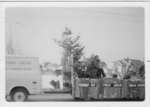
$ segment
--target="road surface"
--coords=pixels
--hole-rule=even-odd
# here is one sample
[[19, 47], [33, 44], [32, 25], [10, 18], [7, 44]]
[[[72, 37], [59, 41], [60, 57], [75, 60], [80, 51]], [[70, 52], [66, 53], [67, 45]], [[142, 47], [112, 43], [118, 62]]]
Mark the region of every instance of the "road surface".
[[57, 94], [59, 93], [51, 93], [49, 94], [45, 94], [37, 95], [33, 95], [29, 96], [29, 97], [28, 101], [73, 101], [73, 99], [71, 95], [72, 94], [68, 94], [64, 93], [66, 94], [61, 93]]
[[[40, 102], [38, 101], [42, 102], [40, 101], [44, 102], [43, 101], [47, 102], [54, 101], [85, 101], [81, 99], [82, 100], [77, 99], [79, 100], [74, 100], [71, 95], [72, 94], [64, 93], [48, 93], [50, 94], [46, 94], [34, 95], [30, 95], [28, 98], [27, 102]], [[133, 99], [129, 100], [125, 99], [127, 100], [123, 99], [104, 99], [94, 100], [90, 99], [92, 100], [84, 100], [87, 101], [144, 101], [142, 100], [137, 100], [135, 99], [136, 100]], [[7, 101], [10, 101], [10, 98], [8, 98]]]

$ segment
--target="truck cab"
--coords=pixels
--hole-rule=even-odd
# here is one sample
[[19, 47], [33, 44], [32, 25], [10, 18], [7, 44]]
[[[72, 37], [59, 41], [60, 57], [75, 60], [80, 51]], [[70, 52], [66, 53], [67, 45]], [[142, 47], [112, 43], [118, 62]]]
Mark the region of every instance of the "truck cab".
[[40, 94], [41, 92], [41, 74], [39, 65], [38, 58], [34, 57], [18, 56], [6, 56], [6, 99], [9, 98], [13, 101], [23, 101], [27, 100], [29, 95], [34, 94]]

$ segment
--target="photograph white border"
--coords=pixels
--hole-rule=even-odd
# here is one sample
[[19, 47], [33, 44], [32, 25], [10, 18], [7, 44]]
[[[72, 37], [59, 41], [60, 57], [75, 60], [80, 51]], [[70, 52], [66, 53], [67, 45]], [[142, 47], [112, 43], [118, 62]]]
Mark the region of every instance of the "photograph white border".
[[[0, 106], [3, 107], [27, 107], [32, 107], [30, 106], [42, 107], [40, 106], [47, 107], [66, 106], [70, 107], [86, 106], [90, 107], [91, 106], [102, 106], [108, 107], [110, 106], [119, 107], [126, 106], [124, 107], [130, 106], [134, 107], [149, 106], [150, 102], [150, 83], [149, 85], [150, 77], [150, 72], [149, 74], [150, 68], [150, 62], [147, 61], [150, 60], [150, 29], [149, 31], [150, 25], [150, 3], [148, 2], [0, 2]], [[18, 102], [20, 103], [7, 102], [5, 99], [5, 9], [8, 7], [143, 7], [145, 10], [145, 62], [146, 66], [145, 83], [146, 90], [145, 99], [144, 101], [133, 101], [135, 102], [129, 101], [116, 101], [110, 102], [112, 101], [88, 102], [55, 102], [51, 101], [41, 102]]]

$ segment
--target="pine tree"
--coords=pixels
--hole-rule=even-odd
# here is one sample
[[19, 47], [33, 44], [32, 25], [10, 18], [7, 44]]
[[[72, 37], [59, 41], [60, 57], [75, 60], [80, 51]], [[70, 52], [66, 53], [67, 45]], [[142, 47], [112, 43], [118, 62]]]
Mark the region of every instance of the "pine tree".
[[[62, 62], [61, 62], [63, 67], [63, 71], [66, 72], [71, 72], [71, 68], [73, 67], [73, 69], [77, 66], [75, 65], [79, 65], [76, 63], [79, 63], [81, 58], [83, 55], [84, 46], [81, 45], [80, 40], [80, 36], [78, 35], [74, 35], [71, 30], [67, 27], [66, 26], [64, 33], [63, 31], [61, 40], [56, 40], [55, 38], [55, 41], [59, 46], [63, 48], [63, 51]], [[68, 77], [68, 78], [72, 79], [69, 77]]]

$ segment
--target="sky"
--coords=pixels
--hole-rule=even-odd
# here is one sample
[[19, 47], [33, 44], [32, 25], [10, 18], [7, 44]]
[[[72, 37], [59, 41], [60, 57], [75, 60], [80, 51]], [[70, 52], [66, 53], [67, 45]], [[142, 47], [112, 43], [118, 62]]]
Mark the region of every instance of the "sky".
[[62, 50], [52, 39], [60, 39], [63, 31], [64, 31], [66, 26], [71, 29], [74, 35], [81, 35], [81, 42], [85, 47], [85, 51], [84, 49], [85, 56], [89, 56], [92, 54], [97, 54], [102, 60], [107, 62], [112, 61], [118, 60], [126, 57], [143, 60], [144, 58], [144, 8], [138, 7], [65, 7], [17, 7], [15, 8], [7, 8], [5, 13], [6, 33], [6, 45], [12, 40], [12, 44], [17, 54], [27, 56], [32, 56], [39, 57], [40, 63], [47, 61], [54, 63], [60, 64], [62, 55]]

